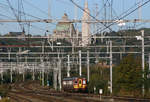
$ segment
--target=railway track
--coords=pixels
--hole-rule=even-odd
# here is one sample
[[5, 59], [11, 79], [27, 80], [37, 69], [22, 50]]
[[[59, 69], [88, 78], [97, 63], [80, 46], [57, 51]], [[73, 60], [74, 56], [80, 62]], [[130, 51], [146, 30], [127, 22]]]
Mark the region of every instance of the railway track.
[[13, 102], [32, 102], [32, 100], [27, 98], [16, 95], [13, 94], [15, 93], [11, 94], [9, 92], [8, 98], [9, 96], [12, 101]]
[[34, 88], [30, 86], [34, 84], [31, 82], [32, 83], [24, 84], [19, 84], [15, 86], [13, 86], [17, 88], [16, 95], [17, 93], [19, 94], [23, 94], [27, 96], [28, 95], [32, 96], [33, 98], [37, 98], [44, 101], [45, 102], [53, 102], [55, 99], [55, 102], [100, 102], [95, 100], [91, 101], [91, 99], [81, 97], [80, 95], [80, 99], [78, 95], [74, 96], [73, 94], [69, 94], [64, 92], [62, 93], [63, 92], [58, 92], [50, 90], [47, 91], [47, 89], [41, 87], [40, 85], [36, 88]]
[[18, 84], [15, 86], [17, 89], [18, 95], [20, 91], [21, 92], [23, 92], [20, 94], [24, 94], [26, 96], [32, 96], [32, 98], [38, 99], [42, 101], [40, 102], [150, 102], [150, 99], [138, 99], [134, 98], [120, 97], [104, 97], [103, 95], [102, 99], [104, 100], [100, 101], [99, 95], [96, 95], [84, 93], [85, 94], [81, 93], [75, 93], [61, 92], [55, 91], [51, 89], [43, 87], [38, 83], [33, 82], [30, 82], [26, 83]]

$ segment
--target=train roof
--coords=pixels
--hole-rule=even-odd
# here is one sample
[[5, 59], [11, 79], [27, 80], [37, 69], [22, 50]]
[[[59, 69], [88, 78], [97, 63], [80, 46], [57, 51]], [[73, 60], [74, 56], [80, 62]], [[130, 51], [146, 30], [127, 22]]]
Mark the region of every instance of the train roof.
[[[69, 78], [64, 78], [63, 81], [76, 80], [74, 79], [83, 78], [81, 77], [67, 77]], [[84, 79], [86, 79], [85, 77]]]

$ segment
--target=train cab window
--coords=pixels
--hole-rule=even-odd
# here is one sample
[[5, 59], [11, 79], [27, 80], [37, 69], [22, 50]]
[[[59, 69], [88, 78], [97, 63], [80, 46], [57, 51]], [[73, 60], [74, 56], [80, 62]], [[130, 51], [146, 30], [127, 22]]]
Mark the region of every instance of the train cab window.
[[78, 84], [77, 79], [76, 81], [75, 79], [74, 84]]
[[80, 79], [79, 82], [80, 85], [82, 83]]
[[87, 81], [83, 80], [83, 84], [86, 84], [86, 82]]

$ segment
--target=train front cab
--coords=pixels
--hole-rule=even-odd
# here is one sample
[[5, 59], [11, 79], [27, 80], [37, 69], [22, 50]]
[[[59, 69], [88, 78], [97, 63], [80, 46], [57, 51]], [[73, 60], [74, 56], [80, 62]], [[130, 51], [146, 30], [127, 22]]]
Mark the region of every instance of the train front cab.
[[74, 82], [74, 91], [85, 91], [87, 87], [86, 79], [84, 78], [77, 78], [79, 79], [75, 79]]
[[74, 85], [73, 83], [74, 87], [73, 85], [74, 88], [74, 91], [79, 91], [78, 79], [77, 78], [73, 81]]
[[81, 89], [84, 93], [85, 92], [87, 88], [87, 82], [85, 78], [82, 78], [82, 82], [81, 85], [82, 83]]

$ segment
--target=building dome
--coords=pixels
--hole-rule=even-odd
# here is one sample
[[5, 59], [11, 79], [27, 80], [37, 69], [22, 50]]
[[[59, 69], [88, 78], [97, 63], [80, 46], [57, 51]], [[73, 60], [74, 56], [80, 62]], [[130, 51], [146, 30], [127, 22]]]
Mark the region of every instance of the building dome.
[[65, 12], [63, 16], [62, 15], [62, 20], [69, 20], [68, 17], [68, 16]]

